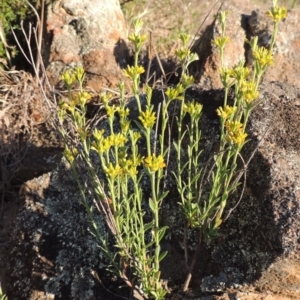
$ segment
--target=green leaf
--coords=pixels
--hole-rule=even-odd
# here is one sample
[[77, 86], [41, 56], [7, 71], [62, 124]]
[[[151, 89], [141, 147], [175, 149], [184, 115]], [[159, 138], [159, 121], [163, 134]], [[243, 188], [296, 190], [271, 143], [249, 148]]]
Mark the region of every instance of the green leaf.
[[161, 241], [165, 234], [166, 230], [167, 228], [168, 230], [168, 226], [165, 226], [161, 228], [158, 230], [159, 239], [159, 243]]
[[165, 191], [163, 194], [158, 197], [158, 202], [160, 202], [168, 195], [169, 191]]
[[155, 240], [152, 241], [147, 244], [146, 244], [145, 248], [146, 246], [146, 250], [147, 249], [151, 247], [155, 244]]
[[160, 254], [158, 260], [159, 262], [163, 260], [166, 256], [168, 253], [168, 251], [164, 251], [164, 252]]
[[146, 232], [152, 228], [153, 226], [153, 221], [144, 225], [144, 231]]
[[150, 291], [151, 295], [155, 298], [153, 299], [158, 299], [158, 296], [156, 292], [152, 290]]
[[157, 210], [156, 206], [153, 200], [150, 198], [149, 201], [149, 205], [150, 209], [154, 212]]
[[141, 132], [145, 133], [145, 128], [140, 124], [141, 123], [135, 120], [135, 123], [137, 126], [141, 131]]
[[178, 143], [174, 142], [173, 143], [174, 147], [177, 153], [178, 151], [179, 147], [178, 149], [179, 146]]

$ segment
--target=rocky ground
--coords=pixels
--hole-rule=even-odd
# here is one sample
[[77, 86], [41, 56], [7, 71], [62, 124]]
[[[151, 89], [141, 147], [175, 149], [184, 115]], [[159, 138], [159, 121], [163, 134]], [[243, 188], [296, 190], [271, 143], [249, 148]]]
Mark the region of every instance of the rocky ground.
[[[260, 228], [253, 222], [248, 224], [253, 230], [250, 242], [239, 248], [239, 252], [261, 251], [258, 256], [233, 256], [236, 261], [231, 267], [249, 266], [253, 258], [252, 272], [249, 276], [248, 284], [230, 284], [236, 281], [226, 278], [228, 288], [221, 291], [217, 289], [223, 269], [210, 270], [214, 276], [215, 286], [207, 273], [199, 275], [188, 294], [182, 294], [175, 282], [171, 287], [170, 299], [211, 299], [226, 300], [230, 299], [253, 300], [260, 299], [271, 300], [300, 299], [300, 288], [299, 225], [299, 212], [300, 194], [299, 162], [300, 158], [299, 122], [300, 118], [299, 59], [292, 51], [288, 52], [286, 48], [298, 49], [300, 40], [297, 36], [295, 24], [298, 24], [299, 9], [290, 13], [291, 21], [285, 29], [294, 39], [292, 45], [286, 44], [287, 37], [283, 35], [279, 37], [279, 44], [284, 52], [278, 56], [278, 65], [273, 66], [265, 79], [262, 89], [263, 102], [254, 115], [251, 125], [251, 136], [260, 140], [264, 133], [264, 129], [269, 128], [268, 134], [260, 145], [260, 151], [251, 170], [252, 174], [256, 174], [260, 181], [256, 182], [250, 178], [246, 197], [248, 202], [243, 205], [233, 214], [231, 223], [224, 230], [224, 236], [228, 238], [228, 242], [220, 240], [221, 247], [214, 249], [237, 247], [236, 241], [231, 235], [237, 235], [242, 243], [246, 241], [247, 228], [241, 226], [245, 211], [254, 210], [253, 215], [249, 215], [249, 219], [258, 220]], [[35, 88], [31, 89], [27, 86], [34, 86], [30, 76], [16, 75], [12, 72], [0, 74], [1, 95], [5, 95], [12, 84], [16, 90], [10, 92], [28, 94], [37, 93], [36, 97], [19, 98], [6, 109], [0, 110], [0, 118], [5, 126], [14, 128], [8, 137], [7, 132], [1, 131], [3, 141], [1, 145], [3, 154], [1, 182], [2, 195], [0, 229], [0, 274], [1, 282], [6, 269], [9, 252], [21, 255], [19, 250], [14, 249], [19, 242], [28, 241], [26, 237], [19, 236], [15, 239], [10, 239], [14, 227], [20, 207], [23, 215], [27, 213], [24, 204], [29, 205], [34, 213], [42, 212], [47, 203], [43, 204], [41, 200], [47, 192], [50, 182], [49, 172], [56, 167], [61, 157], [61, 145], [54, 129], [45, 121], [50, 117]], [[159, 34], [169, 35], [172, 30], [172, 22], [180, 20], [175, 15], [167, 19], [157, 1], [153, 1], [147, 7], [151, 14], [145, 16], [147, 25], [155, 34], [155, 39]], [[191, 23], [186, 24], [185, 20], [204, 19], [210, 7], [210, 2], [201, 3], [201, 12], [197, 14], [200, 3], [196, 0], [187, 2], [175, 0], [173, 11], [184, 12], [181, 26], [192, 26], [195, 34], [198, 28]], [[214, 108], [210, 108], [208, 100], [213, 101], [217, 94], [204, 92], [196, 85], [191, 95], [205, 100], [208, 121]], [[45, 270], [36, 271], [54, 275], [53, 262], [50, 255], [43, 255], [44, 248], [40, 253]], [[229, 1], [246, 14], [250, 14], [253, 9], [260, 5], [245, 0], [242, 5], [237, 0]], [[268, 197], [259, 199], [268, 199], [262, 207], [253, 203], [253, 197], [265, 192]], [[165, 56], [175, 50], [171, 47], [163, 47], [157, 38], [157, 51]], [[17, 279], [18, 274], [32, 279], [32, 275], [22, 274], [22, 267], [11, 264], [16, 272], [11, 278]], [[47, 299], [41, 289], [32, 293], [30, 299]], [[277, 175], [277, 182], [264, 182], [267, 172]], [[178, 263], [178, 253], [174, 253], [169, 263], [174, 266]], [[26, 228], [27, 224], [19, 215], [17, 223], [20, 228]], [[103, 296], [96, 299], [118, 299], [117, 297], [99, 293]], [[205, 282], [209, 282], [206, 294], [200, 293], [200, 285], [203, 289]], [[21, 249], [29, 255], [30, 242]], [[280, 203], [269, 199], [277, 193]], [[212, 18], [211, 14], [204, 24], [209, 24]], [[231, 224], [236, 231], [232, 232], [228, 229]], [[216, 267], [218, 261], [215, 257], [215, 262], [210, 268]], [[223, 262], [229, 263], [231, 259], [225, 258]], [[286, 163], [290, 166], [286, 174]], [[62, 189], [55, 186], [56, 192]], [[266, 218], [267, 213], [274, 214]], [[12, 281], [7, 285], [13, 287]], [[158, 22], [163, 19], [165, 24]], [[29, 299], [20, 297], [14, 299]], [[257, 273], [256, 279], [252, 274]], [[130, 7], [128, 2], [127, 13]], [[273, 194], [268, 194], [269, 189]], [[27, 180], [32, 179], [23, 185]]]

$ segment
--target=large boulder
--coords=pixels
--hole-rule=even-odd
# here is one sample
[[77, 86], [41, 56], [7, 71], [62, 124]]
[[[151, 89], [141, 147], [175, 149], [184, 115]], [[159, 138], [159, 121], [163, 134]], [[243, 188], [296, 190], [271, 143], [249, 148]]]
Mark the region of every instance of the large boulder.
[[122, 77], [121, 69], [127, 66], [128, 60], [128, 49], [126, 44], [127, 38], [127, 29], [123, 14], [118, 0], [56, 0], [49, 4], [47, 14], [47, 47], [44, 52], [48, 54], [47, 69], [49, 78], [53, 84], [58, 83], [61, 73], [68, 68], [82, 65], [86, 72], [86, 85], [98, 91], [102, 88], [116, 86], [118, 82]]

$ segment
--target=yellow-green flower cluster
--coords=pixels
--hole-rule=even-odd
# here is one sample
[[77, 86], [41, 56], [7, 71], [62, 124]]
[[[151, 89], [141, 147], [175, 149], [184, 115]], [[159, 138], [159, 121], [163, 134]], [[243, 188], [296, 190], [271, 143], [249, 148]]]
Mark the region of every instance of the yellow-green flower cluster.
[[64, 111], [66, 112], [67, 111], [71, 113], [71, 114], [75, 114], [76, 111], [75, 110], [78, 105], [84, 106], [86, 103], [91, 97], [91, 96], [89, 93], [85, 92], [80, 92], [70, 95], [70, 100], [61, 100], [59, 103], [59, 107], [61, 112]]
[[126, 156], [122, 159], [119, 158], [119, 163], [114, 165], [111, 161], [108, 165], [109, 166], [104, 166], [104, 170], [107, 176], [112, 180], [119, 176], [122, 177], [126, 175], [128, 175], [132, 177], [136, 176], [138, 173], [137, 167], [141, 165], [143, 161], [142, 157], [139, 156], [134, 159], [126, 159]]
[[77, 131], [79, 135], [81, 138], [81, 140], [86, 140], [87, 137], [89, 133], [87, 128], [84, 126], [79, 126], [78, 128], [77, 126]]
[[239, 64], [234, 67], [229, 71], [230, 75], [230, 77], [236, 79], [239, 83], [247, 79], [250, 74], [250, 69], [248, 67], [244, 67], [244, 61], [241, 61]]
[[109, 178], [113, 180], [114, 179], [118, 176], [122, 174], [122, 168], [118, 165], [120, 164], [116, 164], [115, 167], [111, 162], [107, 165], [109, 166], [104, 166], [103, 168], [105, 173], [106, 173]]
[[75, 77], [78, 81], [79, 82], [83, 82], [84, 76], [84, 69], [80, 66], [76, 68], [74, 73]]
[[139, 50], [144, 42], [146, 41], [147, 37], [147, 35], [143, 34], [141, 34], [141, 31], [143, 27], [143, 21], [140, 19], [136, 19], [134, 22], [134, 33], [128, 36], [128, 39], [134, 44], [137, 49], [135, 50]]
[[93, 134], [95, 141], [93, 141], [92, 145], [92, 149], [99, 153], [100, 154], [107, 151], [112, 147], [114, 146], [119, 147], [123, 147], [127, 141], [127, 138], [121, 133], [113, 134], [107, 137], [102, 136], [104, 132], [102, 129], [101, 131], [96, 129]]
[[254, 83], [251, 81], [243, 81], [241, 84], [240, 91], [244, 100], [245, 101], [249, 104], [251, 104], [254, 100], [258, 98], [259, 94], [259, 92], [257, 91], [255, 83]]
[[126, 108], [121, 108], [118, 110], [118, 114], [119, 114], [121, 118], [125, 118], [129, 115], [130, 111], [128, 107]]
[[84, 78], [84, 69], [80, 66], [72, 70], [68, 70], [64, 72], [61, 76], [61, 80], [63, 80], [66, 85], [68, 89], [70, 89], [72, 85], [75, 81], [76, 80], [80, 83], [82, 83]]
[[[198, 59], [198, 55], [196, 53], [192, 53], [189, 48], [188, 46], [188, 42], [190, 39], [190, 35], [189, 35], [185, 33], [180, 33], [179, 36], [178, 36], [182, 43], [182, 47], [176, 49], [175, 52], [176, 57], [181, 61], [179, 62], [183, 65], [186, 64], [186, 66], [190, 63]], [[185, 72], [182, 73], [185, 74]]]
[[145, 129], [146, 128], [151, 129], [155, 123], [156, 121], [156, 119], [155, 112], [152, 112], [152, 109], [148, 107], [144, 113], [143, 110], [138, 118], [142, 123]]
[[268, 66], [274, 63], [274, 60], [273, 55], [271, 51], [263, 47], [257, 47], [253, 52], [253, 56], [254, 58], [262, 69], [264, 69]]
[[181, 62], [185, 60], [187, 57], [191, 55], [191, 51], [187, 48], [182, 48], [184, 47], [177, 49], [175, 51], [176, 58], [177, 56], [178, 58]]
[[220, 68], [220, 70], [219, 71], [222, 83], [223, 84], [225, 88], [229, 88], [232, 85], [233, 81], [231, 76], [232, 72], [232, 69], [226, 68]]
[[123, 147], [125, 144], [127, 140], [127, 139], [122, 133], [118, 133], [116, 134], [112, 134], [106, 138], [109, 142], [111, 146]]
[[287, 11], [286, 7], [280, 7], [276, 5], [277, 1], [274, 1], [273, 3], [273, 7], [269, 10], [266, 13], [267, 16], [273, 19], [275, 23], [277, 23], [283, 19], [285, 19], [287, 16]]
[[197, 119], [201, 116], [202, 108], [203, 106], [199, 103], [198, 103], [193, 100], [193, 101], [187, 103], [183, 105], [183, 111], [187, 113], [191, 116], [192, 119]]
[[127, 134], [130, 128], [130, 124], [131, 124], [129, 120], [127, 119], [122, 119], [121, 121], [120, 119], [120, 124], [122, 133], [125, 135]]
[[178, 84], [175, 88], [169, 87], [167, 89], [165, 93], [168, 98], [169, 101], [175, 100], [175, 99], [179, 100], [183, 100], [184, 98], [183, 94], [185, 90], [183, 84]]
[[229, 10], [225, 10], [227, 11], [222, 11], [218, 13], [218, 16], [217, 16], [221, 26], [223, 34], [225, 31], [226, 20], [228, 13], [229, 15]]
[[61, 78], [64, 82], [69, 89], [75, 81], [76, 79], [75, 73], [73, 71], [69, 70], [65, 71], [62, 75]]
[[131, 136], [132, 138], [132, 139], [134, 146], [137, 142], [141, 137], [141, 136], [140, 132], [133, 132]]
[[220, 107], [216, 110], [219, 117], [220, 116], [225, 122], [225, 120], [229, 120], [232, 119], [232, 118], [237, 110], [237, 108], [238, 107], [234, 106], [235, 107], [227, 105], [224, 107], [226, 108]]
[[131, 78], [133, 81], [135, 77], [137, 75], [143, 74], [145, 71], [145, 70], [143, 66], [127, 66], [127, 68], [123, 70], [123, 74], [127, 77]]
[[70, 148], [66, 146], [63, 152], [64, 157], [65, 157], [70, 164], [74, 164], [73, 163], [78, 154], [78, 150], [75, 148], [70, 149]]
[[124, 176], [125, 174], [130, 176], [133, 177], [137, 175], [138, 173], [137, 167], [141, 165], [143, 161], [143, 158], [140, 156], [137, 157], [133, 159], [135, 160], [131, 159], [122, 160], [122, 164], [121, 164], [123, 171]]
[[120, 108], [114, 105], [112, 105], [110, 106], [108, 105], [105, 107], [106, 111], [108, 117], [113, 117], [116, 111], [117, 112], [119, 109]]
[[194, 83], [194, 78], [193, 76], [189, 76], [186, 74], [182, 74], [181, 81], [183, 88], [186, 89]]
[[91, 95], [87, 92], [82, 91], [77, 93], [76, 93], [73, 95], [72, 96], [71, 105], [75, 105], [73, 106], [80, 105], [85, 105], [88, 100], [91, 99]]
[[224, 49], [225, 45], [229, 43], [230, 42], [230, 38], [227, 36], [220, 36], [216, 38], [212, 41], [212, 44], [216, 46], [221, 49]]
[[159, 170], [164, 168], [166, 165], [162, 156], [162, 155], [157, 156], [157, 158], [155, 154], [152, 154], [152, 155], [145, 158], [144, 160], [144, 164], [146, 168], [149, 168], [150, 172], [155, 172]]
[[247, 133], [244, 133], [243, 129], [243, 125], [241, 122], [228, 120], [225, 122], [226, 132], [226, 137], [228, 141], [234, 144], [239, 147], [243, 146], [245, 142], [246, 136], [247, 138]]

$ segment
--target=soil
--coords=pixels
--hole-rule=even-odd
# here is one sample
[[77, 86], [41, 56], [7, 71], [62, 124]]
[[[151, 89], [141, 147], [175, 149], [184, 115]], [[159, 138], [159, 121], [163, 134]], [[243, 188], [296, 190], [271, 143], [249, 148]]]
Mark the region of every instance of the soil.
[[[9, 247], [10, 236], [18, 211], [22, 204], [18, 197], [19, 193], [19, 189], [22, 183], [39, 175], [49, 171], [54, 167], [61, 156], [62, 149], [56, 133], [51, 129], [50, 125], [44, 126], [43, 114], [41, 112], [45, 110], [38, 105], [43, 105], [35, 100], [35, 102], [31, 104], [34, 109], [28, 110], [29, 105], [24, 111], [24, 103], [15, 103], [22, 108], [14, 112], [18, 115], [10, 114], [9, 124], [14, 124], [12, 134], [18, 137], [18, 141], [22, 149], [26, 149], [26, 161], [29, 163], [20, 163], [10, 178], [9, 185], [4, 185], [5, 175], [0, 176], [1, 207], [0, 216], [0, 283], [5, 271], [6, 259]], [[231, 299], [250, 300], [277, 300], [300, 299], [300, 257], [296, 255], [285, 259], [275, 262], [272, 267], [262, 274], [261, 278], [251, 285], [229, 290], [225, 293], [210, 295], [197, 295], [197, 291], [190, 291], [189, 294], [181, 294], [179, 286], [177, 296], [175, 296], [177, 288], [173, 287], [172, 297], [168, 299], [206, 299], [227, 300]], [[201, 2], [201, 6], [205, 8], [201, 12], [201, 18], [205, 17], [207, 9], [210, 7], [208, 0], [203, 5], [203, 1], [184, 1], [174, 0], [175, 5], [187, 6], [190, 2], [190, 10], [184, 10], [186, 19], [192, 19], [196, 16], [192, 13], [199, 7], [199, 2]], [[159, 11], [162, 17], [164, 12], [157, 10], [157, 1], [149, 1], [148, 10], [155, 9], [156, 21], [152, 17], [146, 20], [158, 36], [162, 31], [165, 36], [169, 33], [160, 30], [161, 24], [156, 20], [160, 18]], [[27, 135], [23, 130], [30, 130], [31, 145], [34, 140], [36, 147], [28, 150], [26, 147], [27, 139], [23, 137]], [[31, 162], [36, 160], [40, 156], [42, 163], [46, 160], [51, 160], [45, 168], [40, 166], [45, 163], [43, 163], [38, 166], [31, 166]], [[253, 7], [250, 1], [243, 1], [243, 4], [239, 1], [231, 0], [239, 5], [245, 5], [246, 12], [250, 12]], [[24, 127], [24, 117], [37, 120], [28, 124]], [[160, 53], [172, 53], [173, 49], [160, 48]], [[298, 95], [298, 103], [300, 103], [300, 95], [297, 90], [290, 90], [291, 94]], [[168, 21], [165, 18], [165, 28], [172, 27], [170, 23], [172, 19]], [[299, 124], [299, 119], [290, 119], [290, 124]], [[282, 273], [285, 273], [285, 282], [278, 282], [278, 278], [283, 279]], [[266, 92], [273, 93], [273, 89], [269, 91], [266, 85]], [[2, 162], [1, 167], [9, 163], [6, 161]], [[23, 138], [19, 138], [22, 134]]]

